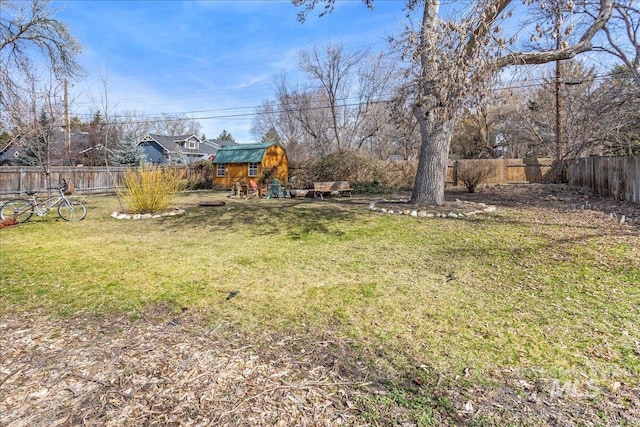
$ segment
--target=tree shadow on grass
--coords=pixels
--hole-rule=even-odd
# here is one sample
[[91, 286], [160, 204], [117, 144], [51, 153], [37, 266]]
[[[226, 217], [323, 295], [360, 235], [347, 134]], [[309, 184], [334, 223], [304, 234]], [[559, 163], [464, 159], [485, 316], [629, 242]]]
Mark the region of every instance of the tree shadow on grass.
[[357, 214], [357, 209], [338, 201], [326, 201], [283, 199], [273, 200], [228, 200], [224, 206], [205, 207], [194, 204], [184, 207], [186, 213], [178, 217], [172, 217], [160, 225], [165, 228], [181, 227], [199, 229], [210, 233], [221, 232], [230, 233], [249, 230], [257, 236], [286, 234], [293, 239], [298, 239], [302, 236], [310, 233], [333, 234], [340, 235], [340, 223], [353, 221]]

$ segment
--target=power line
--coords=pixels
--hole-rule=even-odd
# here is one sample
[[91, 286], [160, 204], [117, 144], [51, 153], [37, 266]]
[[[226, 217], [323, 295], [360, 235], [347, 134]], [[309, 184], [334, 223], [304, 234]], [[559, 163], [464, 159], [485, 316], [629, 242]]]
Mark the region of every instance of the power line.
[[[184, 118], [196, 121], [201, 120], [244, 119], [248, 117], [252, 117], [269, 114], [280, 114], [292, 111], [292, 109], [283, 109], [281, 108], [270, 111], [257, 111], [263, 105], [252, 105], [248, 106], [230, 107], [155, 114], [143, 114], [141, 118], [128, 122], [132, 124], [159, 123], [165, 121], [167, 118], [185, 116]], [[518, 85], [512, 85], [492, 88], [491, 91], [499, 91], [521, 89], [542, 86], [550, 78], [544, 77], [534, 79], [530, 79], [531, 83]], [[362, 106], [372, 104], [383, 104], [391, 102], [393, 99], [379, 99], [375, 101], [365, 102], [346, 102], [354, 98], [340, 98], [344, 103], [336, 105], [337, 108], [346, 108]], [[582, 79], [582, 82], [586, 82], [599, 80], [623, 74], [623, 72], [609, 72], [611, 73], [598, 74], [588, 79]], [[301, 112], [308, 111], [316, 111], [331, 108], [331, 106], [325, 105], [318, 105], [310, 107], [295, 109], [293, 111]], [[205, 115], [193, 117], [194, 114], [204, 113], [225, 112], [242, 111], [245, 110], [253, 110], [248, 112], [233, 114], [223, 114]], [[133, 115], [112, 114], [109, 118], [116, 119], [120, 119], [137, 118]], [[93, 117], [95, 113], [73, 113], [72, 115], [76, 117]], [[322, 100], [315, 100], [310, 102], [317, 104], [323, 102]]]

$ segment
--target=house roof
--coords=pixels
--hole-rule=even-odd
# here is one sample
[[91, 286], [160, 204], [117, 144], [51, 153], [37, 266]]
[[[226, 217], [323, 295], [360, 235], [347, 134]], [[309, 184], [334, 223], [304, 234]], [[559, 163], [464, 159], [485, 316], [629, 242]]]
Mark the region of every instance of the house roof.
[[[10, 159], [17, 156], [16, 152], [19, 151], [21, 145], [19, 140], [28, 141], [28, 137], [22, 135], [18, 135], [7, 142], [7, 144], [0, 145], [0, 159]], [[89, 147], [89, 134], [86, 132], [70, 132], [69, 137], [71, 143], [79, 148]], [[65, 144], [63, 131], [53, 131], [49, 142], [55, 146], [61, 146]]]
[[223, 147], [233, 145], [239, 145], [233, 141], [214, 139], [209, 139], [202, 141], [200, 147], [202, 151], [208, 154], [215, 154]]
[[266, 144], [241, 144], [226, 146], [219, 149], [213, 163], [257, 163], [261, 162], [267, 149], [276, 143], [268, 143]]
[[164, 149], [168, 152], [182, 152], [184, 151], [178, 142], [184, 141], [196, 135], [179, 135], [171, 136], [152, 134], [148, 134], [141, 142], [152, 140], [154, 141]]

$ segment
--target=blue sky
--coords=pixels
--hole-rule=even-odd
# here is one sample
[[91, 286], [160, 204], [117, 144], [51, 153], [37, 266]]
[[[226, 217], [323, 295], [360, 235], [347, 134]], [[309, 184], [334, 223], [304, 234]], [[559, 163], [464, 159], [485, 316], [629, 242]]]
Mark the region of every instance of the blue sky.
[[385, 37], [396, 33], [407, 22], [403, 11], [404, 0], [377, 0], [375, 10], [371, 11], [359, 0], [339, 0], [333, 13], [320, 18], [313, 12], [303, 25], [296, 20], [297, 9], [288, 1], [229, 1], [209, 0], [123, 1], [53, 0], [52, 7], [57, 10], [56, 17], [68, 25], [72, 34], [85, 48], [80, 61], [86, 72], [86, 78], [75, 83], [71, 89], [71, 112], [75, 115], [87, 114], [103, 103], [106, 82], [110, 114], [133, 109], [153, 117], [163, 113], [182, 114], [198, 119], [207, 137], [215, 137], [226, 129], [240, 142], [254, 142], [250, 132], [253, 111], [265, 100], [273, 98], [273, 79], [283, 71], [296, 80], [297, 60], [299, 50], [325, 46], [327, 42], [340, 43], [350, 49], [371, 49], [378, 52], [386, 47]]

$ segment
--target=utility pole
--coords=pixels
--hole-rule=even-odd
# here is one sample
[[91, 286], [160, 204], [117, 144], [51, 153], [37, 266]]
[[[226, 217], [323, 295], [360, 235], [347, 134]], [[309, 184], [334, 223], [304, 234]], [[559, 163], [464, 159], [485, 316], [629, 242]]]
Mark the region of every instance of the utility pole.
[[68, 103], [68, 81], [65, 77], [63, 84], [63, 92], [64, 114], [64, 141], [66, 152], [67, 157], [67, 161], [71, 166], [71, 162], [70, 131], [71, 133], [70, 124]]
[[[556, 161], [558, 169], [558, 178], [559, 182], [562, 182], [564, 173], [564, 169], [562, 162], [564, 151], [563, 143], [562, 120], [563, 99], [562, 96], [562, 64], [560, 60], [556, 60], [555, 79], [556, 129]], [[562, 46], [562, 30], [561, 26], [562, 18], [562, 12], [561, 7], [558, 3], [557, 7], [556, 26], [556, 48], [559, 52]]]
[[563, 103], [561, 87], [562, 87], [562, 67], [560, 61], [556, 61], [555, 80], [555, 92], [556, 114], [556, 160], [561, 161], [563, 156], [562, 131], [562, 113]]

